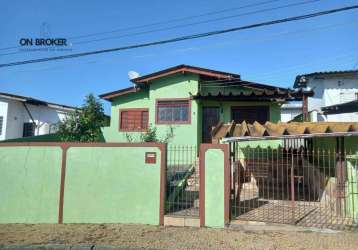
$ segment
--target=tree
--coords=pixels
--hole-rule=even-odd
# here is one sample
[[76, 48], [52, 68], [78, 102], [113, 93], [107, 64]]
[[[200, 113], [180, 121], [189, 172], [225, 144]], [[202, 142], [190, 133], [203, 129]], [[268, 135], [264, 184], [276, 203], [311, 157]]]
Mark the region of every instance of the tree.
[[108, 119], [104, 113], [103, 105], [93, 94], [89, 94], [89, 95], [85, 97], [84, 103], [81, 108], [71, 113], [64, 121], [59, 124], [59, 131], [58, 131], [61, 141], [93, 142], [101, 141], [102, 136], [101, 127], [107, 126]]

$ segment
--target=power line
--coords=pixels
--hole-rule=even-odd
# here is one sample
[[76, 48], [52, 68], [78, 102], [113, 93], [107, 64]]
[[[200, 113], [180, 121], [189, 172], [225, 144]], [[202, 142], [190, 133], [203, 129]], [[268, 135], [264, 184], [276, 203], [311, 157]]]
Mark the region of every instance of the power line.
[[227, 33], [243, 30], [251, 29], [265, 26], [269, 26], [282, 23], [290, 22], [307, 19], [311, 18], [350, 10], [358, 8], [358, 5], [351, 6], [340, 8], [323, 11], [304, 15], [291, 17], [287, 18], [264, 22], [243, 26], [227, 29], [207, 32], [178, 37], [170, 39], [151, 42], [131, 45], [120, 47], [101, 50], [80, 53], [54, 57], [50, 57], [9, 63], [4, 64], [0, 64], [0, 67], [7, 67], [19, 65], [36, 63], [50, 61], [81, 57], [91, 55], [107, 53], [117, 51], [128, 50], [138, 48], [153, 46], [172, 43], [182, 41], [195, 39], [217, 35]]
[[[191, 23], [183, 24], [167, 27], [154, 29], [145, 31], [128, 33], [118, 36], [114, 36], [95, 39], [76, 42], [72, 43], [76, 45], [79, 44], [85, 44], [102, 41], [116, 39], [141, 35], [164, 31], [172, 30], [180, 28], [190, 27], [196, 25], [225, 20], [228, 19], [251, 15], [281, 9], [296, 6], [308, 4], [320, 1], [322, 0], [308, 0], [310, 1], [305, 1], [291, 4], [283, 5], [275, 7], [262, 9], [254, 11], [239, 14], [235, 15], [227, 16], [211, 19], [204, 20], [196, 22]], [[15, 52], [0, 54], [0, 56], [4, 56], [23, 53], [28, 51], [18, 51]], [[21, 48], [21, 46], [18, 46], [14, 48]], [[71, 39], [75, 38], [77, 37], [72, 37], [68, 38]], [[96, 33], [99, 34], [104, 34], [102, 33]]]
[[283, 0], [272, 0], [268, 1], [264, 1], [252, 4], [231, 8], [223, 9], [218, 11], [208, 12], [202, 14], [184, 17], [167, 20], [168, 21], [150, 23], [145, 25], [134, 26], [130, 27], [115, 29], [110, 31], [95, 33], [71, 37], [68, 39], [74, 39], [87, 37], [100, 35], [113, 33], [117, 32], [122, 31], [137, 29], [149, 27], [165, 24], [178, 22], [181, 21], [186, 21], [192, 19], [196, 19], [201, 17], [214, 15], [222, 13], [234, 11], [236, 10], [248, 8], [262, 5], [275, 2], [281, 1]]
[[[261, 37], [259, 38], [250, 38], [246, 37], [241, 39], [241, 41], [246, 41], [263, 42], [270, 39], [274, 39], [278, 37], [278, 36], [287, 35], [299, 35], [297, 34], [312, 32], [317, 31], [321, 31], [327, 29], [336, 28], [342, 26], [351, 25], [355, 25], [358, 21], [358, 20], [351, 20], [350, 22], [346, 22], [338, 23], [333, 25], [317, 26], [313, 28], [307, 29], [303, 29], [295, 31], [273, 33], [273, 35]], [[83, 62], [76, 62], [76, 64], [72, 64], [64, 65], [61, 69], [87, 64], [92, 64], [103, 63], [104, 61], [99, 61], [98, 59], [90, 59], [93, 61]], [[49, 68], [39, 68], [17, 71], [13, 71], [13, 73], [18, 73], [36, 71], [46, 71], [55, 69], [59, 69], [59, 67], [51, 67]], [[212, 44], [214, 45], [204, 46], [200, 46], [200, 49], [205, 48], [207, 49], [214, 46], [216, 46], [219, 44]], [[223, 80], [216, 80], [214, 81], [202, 81], [205, 83], [216, 82], [220, 82]], [[105, 60], [107, 63], [109, 60], [112, 61], [115, 59], [108, 59], [108, 58]], [[177, 50], [172, 51], [175, 53]], [[350, 56], [351, 54], [351, 50], [349, 54]], [[276, 73], [275, 76], [277, 76]], [[236, 78], [231, 78], [234, 79]]]
[[161, 28], [145, 31], [132, 33], [128, 33], [120, 36], [114, 36], [102, 38], [91, 40], [76, 42], [73, 44], [86, 44], [101, 41], [115, 39], [140, 35], [152, 33], [157, 32], [170, 30], [192, 26], [202, 24], [219, 21], [235, 18], [245, 16], [249, 16], [249, 15], [261, 13], [284, 8], [308, 4], [315, 2], [322, 1], [320, 0], [308, 0], [310, 1], [306, 1], [290, 4], [275, 7], [262, 9], [235, 15], [226, 16], [217, 18], [204, 20], [196, 22], [184, 24]]
[[[281, 1], [283, 0], [271, 0], [267, 1], [264, 1], [252, 4], [245, 5], [237, 7], [224, 9], [217, 11], [207, 12], [202, 14], [196, 15], [177, 18], [172, 19], [165, 21], [149, 23], [149, 24], [133, 26], [115, 29], [108, 31], [93, 33], [68, 37], [68, 39], [75, 39], [84, 38], [88, 37], [114, 33], [122, 31], [140, 29], [164, 24], [173, 23], [181, 21], [187, 21], [185, 20], [195, 19], [206, 16], [214, 15], [227, 12], [253, 7], [275, 2]], [[20, 46], [11, 46], [13, 47], [0, 48], [0, 51], [12, 49], [22, 47]]]

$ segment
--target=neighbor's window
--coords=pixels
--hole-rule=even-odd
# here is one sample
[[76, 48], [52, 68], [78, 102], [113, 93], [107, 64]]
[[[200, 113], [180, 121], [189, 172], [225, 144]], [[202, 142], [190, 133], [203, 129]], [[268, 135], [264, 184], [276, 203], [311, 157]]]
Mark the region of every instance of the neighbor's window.
[[168, 101], [164, 100], [166, 101], [158, 101], [157, 104], [157, 108], [156, 112], [157, 116], [157, 123], [173, 124], [178, 123], [189, 123], [190, 121], [190, 110], [189, 112], [190, 107], [189, 100], [178, 100]]
[[130, 109], [126, 110], [121, 110], [120, 113], [120, 130], [131, 131], [142, 131], [147, 129], [148, 127], [148, 110], [146, 109]]
[[24, 123], [23, 130], [23, 137], [27, 137], [34, 136], [35, 128], [35, 124], [30, 122], [28, 123]]
[[0, 116], [0, 135], [2, 135], [3, 125], [3, 116]]

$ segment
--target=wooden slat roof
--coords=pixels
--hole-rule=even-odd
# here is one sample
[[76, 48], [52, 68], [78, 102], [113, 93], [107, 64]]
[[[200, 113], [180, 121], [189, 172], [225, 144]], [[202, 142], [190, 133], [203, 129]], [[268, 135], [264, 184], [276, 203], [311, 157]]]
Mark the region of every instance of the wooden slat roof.
[[267, 122], [263, 124], [256, 122], [252, 124], [247, 124], [244, 120], [244, 122], [236, 124], [235, 122], [224, 124], [219, 124], [212, 132], [212, 136], [213, 140], [219, 140], [223, 138], [234, 137], [277, 137], [291, 135], [303, 135], [326, 134], [343, 133], [358, 132], [358, 122], [305, 122], [277, 123]]

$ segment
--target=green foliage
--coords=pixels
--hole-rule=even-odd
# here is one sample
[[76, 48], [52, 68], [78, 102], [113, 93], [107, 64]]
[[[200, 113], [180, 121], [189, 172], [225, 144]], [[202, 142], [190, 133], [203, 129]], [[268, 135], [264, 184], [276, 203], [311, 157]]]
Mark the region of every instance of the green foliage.
[[148, 129], [145, 133], [142, 133], [140, 138], [142, 142], [153, 142], [164, 143], [168, 143], [174, 136], [174, 128], [171, 126], [170, 125], [164, 137], [163, 138], [159, 138], [157, 134], [157, 129], [156, 127], [152, 127], [152, 125], [150, 125]]
[[141, 134], [140, 139], [143, 142], [156, 142], [158, 141], [157, 134], [157, 128], [155, 127], [149, 126], [148, 130], [145, 132]]
[[126, 136], [126, 140], [129, 142], [133, 142], [134, 140], [131, 134], [130, 133], [126, 133], [125, 136]]
[[[150, 125], [146, 132], [140, 134], [140, 142], [151, 142], [164, 143], [168, 143], [174, 136], [174, 128], [171, 126], [170, 125], [164, 137], [163, 138], [159, 138], [157, 134], [157, 128]], [[126, 133], [125, 135], [128, 142], [134, 142], [134, 138], [133, 137], [130, 133]]]
[[164, 143], [169, 143], [169, 142], [174, 136], [174, 128], [171, 126], [169, 126], [169, 127], [164, 138], [159, 142]]
[[85, 97], [84, 103], [81, 108], [71, 113], [64, 121], [59, 124], [59, 131], [58, 131], [61, 141], [93, 142], [102, 141], [103, 135], [102, 137], [101, 127], [108, 125], [108, 119], [104, 113], [103, 106], [101, 102], [96, 98], [95, 98], [93, 94], [89, 94], [89, 95]]

